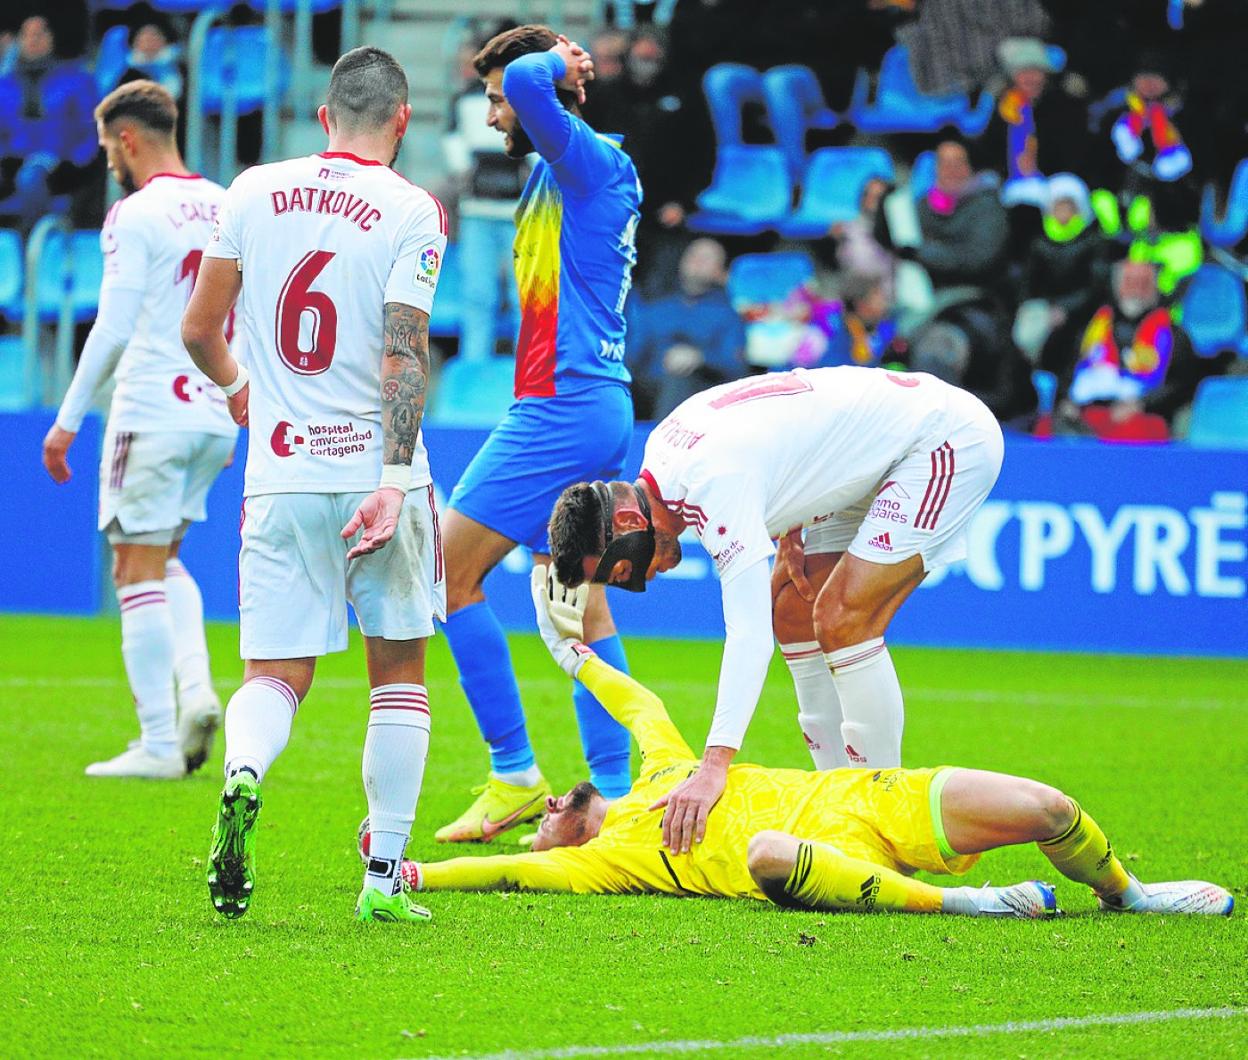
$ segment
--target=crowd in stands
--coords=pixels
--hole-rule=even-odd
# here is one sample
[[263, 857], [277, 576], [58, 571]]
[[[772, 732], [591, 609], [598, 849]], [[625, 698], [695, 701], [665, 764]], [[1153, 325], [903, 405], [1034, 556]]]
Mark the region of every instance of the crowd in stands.
[[[1185, 314], [1202, 293], [1231, 291], [1242, 310], [1248, 255], [1248, 81], [1239, 76], [1248, 5], [1234, 0], [772, 0], [763, 16], [754, 0], [679, 0], [674, 4], [642, 4], [585, 40], [597, 66], [583, 114], [597, 130], [622, 136], [644, 186], [627, 349], [639, 417], [660, 417], [695, 390], [746, 374], [794, 365], [862, 364], [931, 371], [976, 391], [1003, 421], [1021, 430], [1143, 440], [1179, 436], [1202, 378], [1245, 369], [1243, 327], [1189, 337]], [[150, 76], [185, 100], [185, 23], [140, 3], [127, 8], [83, 0], [41, 6], [22, 0], [0, 13], [0, 225], [24, 232], [46, 211], [67, 212], [77, 228], [101, 223], [106, 185], [91, 112], [100, 95], [123, 80]], [[511, 259], [514, 208], [529, 171], [485, 124], [486, 103], [470, 60], [478, 44], [501, 27], [481, 22], [463, 36], [442, 145], [459, 278], [454, 325], [441, 334], [459, 361], [488, 366], [514, 341], [518, 311]], [[850, 146], [862, 168], [842, 210], [811, 230], [788, 222], [716, 228], [704, 194], [722, 175], [725, 119], [744, 148], [781, 147], [789, 222], [816, 193], [811, 175], [848, 172]], [[711, 69], [767, 73], [738, 101], [725, 102]], [[316, 54], [332, 58], [335, 44], [317, 21]], [[256, 160], [245, 120], [238, 135], [240, 160]], [[761, 270], [776, 274], [764, 291], [745, 280]], [[231, 18], [255, 22], [257, 11], [239, 7]]]

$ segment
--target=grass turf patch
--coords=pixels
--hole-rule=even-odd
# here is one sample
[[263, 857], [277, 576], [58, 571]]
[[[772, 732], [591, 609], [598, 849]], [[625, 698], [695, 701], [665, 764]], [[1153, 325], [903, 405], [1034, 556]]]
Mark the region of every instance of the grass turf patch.
[[[1098, 1014], [1248, 1005], [1246, 920], [1105, 917], [1080, 887], [1057, 880], [1066, 920], [1038, 923], [790, 912], [757, 903], [665, 898], [430, 894], [435, 923], [412, 929], [354, 923], [350, 913], [361, 875], [353, 838], [365, 804], [358, 771], [368, 703], [360, 647], [323, 661], [288, 748], [265, 782], [256, 901], [246, 919], [229, 923], [212, 913], [202, 875], [220, 778], [220, 744], [205, 770], [181, 784], [94, 780], [81, 775], [86, 763], [118, 753], [136, 728], [119, 653], [116, 621], [0, 617], [0, 710], [10, 740], [9, 767], [0, 776], [4, 812], [0, 850], [0, 1046], [6, 1055], [223, 1053], [419, 1056], [822, 1032], [976, 1025]], [[1230, 886], [1244, 906], [1244, 806], [1248, 804], [1244, 663], [898, 649], [894, 654], [908, 701], [907, 765], [964, 764], [1033, 776], [1065, 788], [1103, 825], [1131, 870], [1145, 879], [1206, 877]], [[1001, 1054], [1238, 1055], [1248, 1048], [1248, 1017], [962, 1038], [796, 1046], [788, 1052], [863, 1055]], [[427, 860], [464, 852], [432, 843], [432, 831], [464, 809], [488, 762], [441, 639], [429, 663], [434, 739], [410, 854]], [[511, 642], [539, 760], [557, 791], [582, 778], [583, 767], [568, 686], [534, 637]], [[661, 696], [695, 748], [708, 728], [721, 650], [717, 643], [634, 641], [627, 646], [635, 673]], [[774, 666], [741, 758], [808, 768], [786, 671]], [[965, 882], [1055, 877], [1051, 866], [1032, 848], [987, 854]], [[240, 675], [234, 626], [213, 626], [209, 632], [223, 699]], [[723, 1055], [774, 1055], [774, 1047], [725, 1049]]]

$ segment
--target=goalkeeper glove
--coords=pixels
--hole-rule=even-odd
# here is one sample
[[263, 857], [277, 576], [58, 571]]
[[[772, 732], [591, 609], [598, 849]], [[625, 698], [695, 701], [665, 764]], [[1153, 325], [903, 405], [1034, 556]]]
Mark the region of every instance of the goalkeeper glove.
[[536, 564], [531, 575], [531, 589], [539, 632], [547, 648], [559, 667], [571, 677], [576, 677], [585, 660], [595, 654], [583, 642], [583, 616], [588, 597], [589, 588], [586, 583], [575, 589], [565, 588], [545, 565]]

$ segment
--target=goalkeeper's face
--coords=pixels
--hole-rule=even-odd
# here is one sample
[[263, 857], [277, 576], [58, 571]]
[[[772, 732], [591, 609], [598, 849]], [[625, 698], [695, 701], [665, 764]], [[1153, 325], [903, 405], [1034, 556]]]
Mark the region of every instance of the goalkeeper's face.
[[499, 68], [488, 72], [483, 79], [487, 99], [489, 103], [486, 121], [487, 125], [503, 134], [504, 153], [510, 158], [521, 159], [534, 151], [534, 147], [532, 143], [502, 91], [502, 82], [503, 70]]
[[583, 845], [598, 834], [607, 808], [607, 801], [590, 781], [582, 781], [562, 796], [547, 798], [546, 810], [531, 849], [537, 851]]

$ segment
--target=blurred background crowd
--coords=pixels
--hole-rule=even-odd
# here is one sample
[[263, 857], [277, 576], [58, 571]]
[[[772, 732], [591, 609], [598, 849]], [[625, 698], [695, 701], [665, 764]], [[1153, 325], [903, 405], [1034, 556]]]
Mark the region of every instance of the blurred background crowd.
[[[882, 365], [931, 372], [976, 392], [1010, 428], [1038, 434], [1086, 434], [1117, 441], [1158, 441], [1210, 431], [1248, 434], [1245, 280], [1248, 275], [1248, 80], [1238, 74], [1248, 39], [1248, 5], [1239, 0], [780, 0], [672, 0], [510, 5], [522, 18], [566, 19], [597, 65], [583, 115], [598, 131], [621, 134], [645, 187], [627, 347], [638, 417], [659, 419], [693, 391], [742, 375], [800, 365]], [[90, 111], [100, 96], [126, 78], [153, 77], [229, 132], [215, 152], [188, 153], [226, 179], [241, 166], [276, 154], [262, 113], [273, 86], [223, 88], [210, 33], [194, 97], [189, 99], [196, 2], [134, 4], [58, 3], [54, 12], [11, 3], [0, 17], [0, 222], [19, 243], [49, 214], [67, 217], [70, 229], [99, 227], [108, 193]], [[528, 165], [505, 157], [469, 59], [480, 43], [509, 23], [492, 16], [501, 5], [393, 0], [366, 6], [370, 17], [392, 22], [396, 39], [437, 23], [435, 78], [413, 77], [422, 146], [405, 173], [441, 194], [453, 214], [453, 242], [433, 327], [446, 360], [436, 416], [451, 422], [486, 422], [506, 404], [517, 311], [511, 264], [512, 217]], [[282, 0], [304, 10], [281, 33], [284, 112], [306, 121], [284, 71], [301, 48], [323, 67], [344, 43], [342, 3]], [[262, 33], [266, 1], [223, 8], [214, 33]], [[11, 336], [23, 327], [21, 307], [0, 298]], [[267, 60], [238, 53], [239, 83]]]

